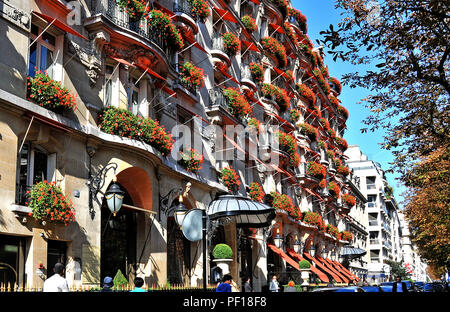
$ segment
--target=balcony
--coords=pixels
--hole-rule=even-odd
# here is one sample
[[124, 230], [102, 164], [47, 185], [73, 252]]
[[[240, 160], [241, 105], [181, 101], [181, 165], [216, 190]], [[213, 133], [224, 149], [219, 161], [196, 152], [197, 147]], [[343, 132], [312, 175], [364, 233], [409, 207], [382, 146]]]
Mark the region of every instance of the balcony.
[[193, 13], [191, 4], [188, 1], [184, 0], [179, 0], [174, 3], [173, 4], [173, 11], [177, 16], [177, 22], [180, 22], [186, 24], [192, 29], [194, 34], [198, 33], [198, 27], [196, 21], [196, 17]]
[[308, 173], [307, 167], [307, 163], [302, 162], [298, 167], [294, 169], [295, 175], [295, 177], [299, 180], [300, 184], [304, 184], [309, 185], [313, 187], [317, 186], [320, 182], [320, 179]]
[[241, 74], [241, 82], [242, 84], [247, 86], [255, 91], [257, 90], [257, 86], [251, 73], [249, 66], [249, 64], [241, 64], [240, 68]]
[[225, 62], [227, 65], [227, 67], [231, 66], [231, 60], [229, 56], [224, 52], [224, 48], [223, 39], [221, 34], [214, 33], [212, 36], [212, 48], [210, 52], [211, 55], [213, 59], [213, 63], [218, 62]]
[[206, 107], [206, 112], [209, 116], [214, 117], [219, 117], [220, 121], [219, 123], [223, 125], [227, 125], [228, 124], [232, 125], [236, 125], [240, 122], [229, 112], [227, 101], [220, 88], [215, 87], [209, 90], [208, 89], [209, 100], [209, 104], [207, 108]]

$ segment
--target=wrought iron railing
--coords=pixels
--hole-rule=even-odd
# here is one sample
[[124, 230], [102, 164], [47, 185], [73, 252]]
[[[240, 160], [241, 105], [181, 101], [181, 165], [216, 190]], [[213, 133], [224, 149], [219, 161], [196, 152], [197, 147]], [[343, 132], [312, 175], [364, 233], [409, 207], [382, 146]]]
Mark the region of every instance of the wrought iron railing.
[[196, 18], [192, 11], [192, 7], [190, 3], [188, 1], [184, 0], [178, 0], [177, 2], [173, 4], [173, 12], [176, 13], [178, 12], [183, 13], [189, 16], [194, 19]]
[[20, 205], [25, 206], [26, 204], [29, 200], [29, 194], [26, 192], [31, 190], [32, 186], [27, 185], [17, 184], [16, 195], [16, 204]]
[[227, 101], [221, 89], [216, 87], [215, 88], [209, 89], [208, 92], [210, 100], [209, 103], [210, 106], [219, 106], [227, 110], [228, 110], [228, 106]]

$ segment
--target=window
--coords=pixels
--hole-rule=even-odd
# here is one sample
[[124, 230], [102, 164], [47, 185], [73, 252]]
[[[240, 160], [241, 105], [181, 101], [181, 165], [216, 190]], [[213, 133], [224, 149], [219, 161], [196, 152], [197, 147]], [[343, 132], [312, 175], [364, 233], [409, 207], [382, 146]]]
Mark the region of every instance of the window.
[[375, 207], [376, 205], [377, 195], [368, 195], [368, 207]]
[[372, 176], [370, 177], [366, 177], [366, 180], [367, 190], [374, 189], [376, 189], [375, 181], [376, 183], [376, 177]]
[[29, 76], [34, 77], [38, 70], [42, 71], [46, 71], [51, 78], [54, 78], [55, 51], [56, 38], [46, 32], [42, 34], [42, 28], [35, 25], [31, 25], [30, 43], [35, 42], [30, 46], [29, 63], [29, 68], [28, 72]]
[[48, 154], [44, 149], [31, 143], [24, 143], [18, 159], [16, 198], [16, 204], [24, 205], [26, 201], [26, 191], [30, 189], [32, 185], [45, 180], [52, 180], [56, 165], [56, 154]]
[[21, 287], [23, 287], [26, 283], [25, 267], [26, 253], [26, 240], [24, 237], [4, 235], [0, 233], [0, 285], [13, 289], [15, 285]]
[[104, 97], [104, 104], [107, 108], [108, 107], [112, 105], [112, 99], [113, 79], [114, 67], [110, 66], [107, 65], [105, 69], [105, 84], [104, 88], [105, 92]]
[[137, 114], [139, 110], [139, 83], [136, 78], [131, 78], [130, 85], [128, 109], [134, 114], [137, 115]]

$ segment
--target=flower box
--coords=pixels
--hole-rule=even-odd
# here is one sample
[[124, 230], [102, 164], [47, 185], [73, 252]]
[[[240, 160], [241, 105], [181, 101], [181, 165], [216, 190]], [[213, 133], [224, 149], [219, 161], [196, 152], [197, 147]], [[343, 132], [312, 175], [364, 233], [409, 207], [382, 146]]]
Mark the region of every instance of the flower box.
[[307, 136], [308, 136], [309, 139], [313, 141], [316, 141], [319, 135], [318, 130], [318, 129], [311, 125], [307, 123], [299, 123], [298, 126], [300, 130], [301, 133]]
[[345, 205], [346, 205], [350, 208], [356, 205], [356, 200], [355, 196], [354, 196], [350, 194], [343, 194], [342, 197], [341, 197]]
[[249, 187], [249, 195], [250, 197], [253, 201], [262, 202], [265, 195], [265, 194], [260, 184], [256, 182], [252, 182]]
[[248, 15], [244, 15], [241, 19], [242, 23], [243, 23], [245, 28], [250, 32], [253, 32], [257, 30], [257, 25], [255, 19]]
[[244, 95], [241, 94], [238, 88], [229, 87], [222, 90], [222, 92], [226, 100], [229, 109], [231, 114], [239, 120], [240, 120], [252, 114], [252, 108], [246, 99]]
[[277, 131], [276, 136], [278, 140], [280, 148], [288, 153], [290, 157], [289, 160], [289, 164], [294, 167], [298, 167], [300, 163], [300, 157], [298, 153], [298, 145], [296, 139], [290, 134], [285, 133], [281, 131]]
[[201, 164], [203, 163], [203, 156], [195, 151], [195, 150], [191, 148], [186, 152], [181, 152], [180, 150], [181, 158], [179, 161], [180, 165], [184, 167], [187, 171], [197, 174], [201, 168]]
[[125, 12], [129, 15], [130, 21], [137, 21], [148, 14], [150, 8], [149, 7], [146, 0], [118, 0], [118, 5], [125, 10]]
[[241, 44], [240, 40], [237, 37], [234, 33], [230, 32], [227, 32], [222, 35], [223, 43], [223, 48], [225, 53], [230, 56], [235, 56], [238, 52], [240, 50]]
[[263, 37], [261, 40], [262, 45], [265, 51], [267, 51], [276, 58], [280, 67], [284, 67], [283, 68], [287, 66], [287, 56], [285, 48], [278, 40], [272, 37]]
[[192, 8], [192, 13], [203, 22], [204, 20], [210, 16], [211, 12], [210, 13], [210, 8], [208, 2], [205, 0], [188, 0]]
[[184, 42], [180, 32], [176, 26], [173, 23], [170, 17], [165, 13], [159, 10], [150, 10], [147, 17], [149, 28], [149, 33], [154, 33], [160, 35], [167, 44], [169, 48], [175, 51], [179, 51], [183, 49], [184, 45]]
[[336, 182], [330, 181], [328, 184], [328, 190], [332, 196], [336, 199], [339, 198], [340, 192], [340, 188]]
[[326, 178], [326, 172], [327, 174], [326, 168], [322, 165], [316, 162], [311, 161], [307, 163], [307, 173], [311, 175], [316, 178], [321, 180]]
[[220, 172], [220, 177], [223, 183], [228, 189], [229, 191], [233, 193], [237, 191], [241, 184], [241, 182], [238, 175], [234, 169], [230, 167], [228, 168], [229, 167], [222, 169], [221, 174]]
[[314, 106], [314, 105], [316, 101], [316, 96], [314, 92], [307, 86], [304, 84], [300, 83], [296, 85], [296, 88], [300, 95], [302, 97], [307, 100], [307, 105], [308, 103], [310, 107]]
[[179, 72], [182, 84], [188, 88], [189, 89], [196, 89], [200, 88], [204, 86], [204, 70], [198, 67], [197, 67], [190, 62], [184, 62], [180, 67]]
[[249, 66], [250, 73], [257, 83], [262, 83], [264, 80], [264, 75], [263, 66], [259, 64], [255, 63], [250, 63]]
[[286, 90], [283, 89], [275, 85], [268, 83], [264, 83], [261, 89], [262, 94], [266, 97], [274, 98], [276, 103], [280, 106], [280, 111], [285, 111], [289, 108], [290, 104], [290, 99], [287, 94]]

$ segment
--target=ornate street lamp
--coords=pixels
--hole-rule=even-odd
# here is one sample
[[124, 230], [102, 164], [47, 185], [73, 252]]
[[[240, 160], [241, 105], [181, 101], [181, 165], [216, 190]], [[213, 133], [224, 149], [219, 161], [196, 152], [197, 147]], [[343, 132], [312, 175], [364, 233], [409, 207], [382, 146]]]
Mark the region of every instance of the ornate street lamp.
[[105, 198], [107, 202], [107, 205], [113, 216], [117, 216], [116, 215], [121, 208], [123, 203], [123, 200], [125, 193], [116, 182], [113, 182], [105, 193]]
[[276, 247], [279, 248], [281, 248], [283, 241], [283, 239], [282, 235], [279, 234], [279, 229], [277, 229], [277, 233], [274, 238], [274, 242]]
[[293, 248], [296, 253], [299, 253], [301, 249], [302, 245], [301, 241], [299, 241], [297, 236], [295, 236], [295, 240], [293, 244]]
[[333, 252], [331, 252], [330, 257], [333, 262], [336, 260], [336, 254], [333, 250]]
[[181, 227], [185, 216], [187, 211], [187, 210], [183, 203], [183, 198], [181, 194], [179, 197], [179, 203], [175, 209], [174, 211], [174, 215], [175, 221], [177, 224], [177, 225]]
[[322, 251], [322, 258], [325, 259], [327, 258], [328, 254], [328, 250], [325, 248], [323, 248]]
[[341, 253], [338, 257], [339, 263], [342, 263], [344, 260], [343, 254], [342, 256]]
[[316, 249], [315, 249], [314, 245], [311, 245], [310, 249], [309, 250], [310, 255], [313, 257], [315, 256]]

